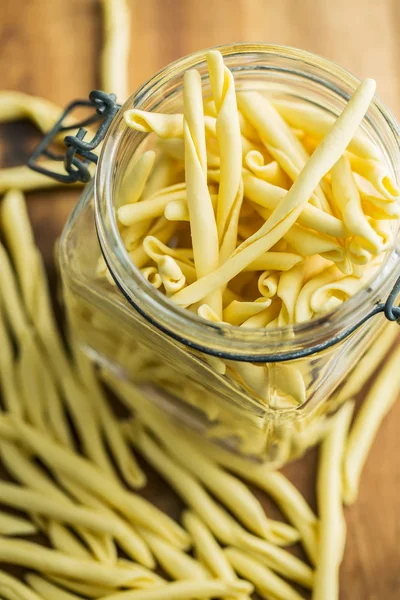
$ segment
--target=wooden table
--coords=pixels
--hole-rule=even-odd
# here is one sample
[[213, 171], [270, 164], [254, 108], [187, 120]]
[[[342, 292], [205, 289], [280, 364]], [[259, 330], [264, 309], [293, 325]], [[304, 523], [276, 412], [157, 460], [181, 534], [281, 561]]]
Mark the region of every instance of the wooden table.
[[[400, 115], [400, 91], [398, 27], [400, 23], [400, 2], [396, 0], [365, 1], [361, 0], [301, 0], [199, 0], [128, 0], [131, 9], [132, 37], [130, 78], [132, 91], [154, 72], [169, 62], [200, 48], [235, 41], [264, 41], [301, 47], [333, 59], [358, 75], [376, 77], [378, 92], [396, 114]], [[98, 86], [98, 58], [101, 45], [101, 14], [98, 0], [2, 0], [0, 22], [0, 84], [2, 89], [13, 89], [44, 96], [62, 105], [77, 97], [86, 97], [89, 91]], [[359, 500], [355, 506], [347, 510], [348, 538], [341, 578], [341, 599], [346, 600], [398, 600], [400, 596], [400, 519], [398, 504], [400, 499], [399, 402], [381, 428], [363, 476]], [[31, 193], [28, 200], [37, 240], [51, 271], [53, 244], [77, 198], [78, 192], [71, 190]], [[21, 164], [27, 157], [34, 141], [38, 139], [32, 127], [23, 122], [1, 126], [0, 166]], [[316, 453], [311, 451], [304, 459], [288, 466], [284, 471], [314, 505]], [[146, 494], [172, 514], [177, 514], [178, 500], [155, 475], [151, 475], [151, 482]], [[272, 505], [263, 497], [268, 514], [275, 514]]]

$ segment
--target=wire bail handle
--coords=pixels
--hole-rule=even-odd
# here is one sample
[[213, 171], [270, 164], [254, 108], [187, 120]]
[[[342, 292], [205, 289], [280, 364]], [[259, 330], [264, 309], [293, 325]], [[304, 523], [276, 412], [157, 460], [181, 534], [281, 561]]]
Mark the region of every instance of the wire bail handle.
[[[87, 183], [92, 176], [88, 167], [90, 163], [97, 163], [98, 157], [93, 151], [103, 140], [111, 123], [121, 106], [117, 103], [115, 94], [108, 94], [99, 90], [93, 90], [89, 96], [89, 100], [75, 100], [69, 104], [53, 127], [43, 138], [28, 161], [29, 167], [35, 171], [43, 174], [63, 183], [74, 183], [78, 182]], [[63, 141], [67, 149], [63, 155], [50, 150], [51, 145], [60, 133], [78, 129], [77, 135], [66, 135]], [[79, 107], [95, 108], [95, 113], [80, 122], [71, 122], [70, 114]], [[40, 162], [41, 157], [64, 163], [65, 174], [59, 171], [43, 167]], [[88, 131], [85, 127], [102, 120], [95, 134], [90, 142], [83, 141]]]
[[[87, 183], [91, 177], [89, 167], [90, 163], [97, 164], [98, 156], [93, 152], [103, 140], [112, 121], [121, 107], [117, 102], [115, 94], [108, 94], [99, 90], [93, 90], [89, 96], [89, 100], [77, 100], [70, 103], [66, 108], [54, 126], [43, 138], [28, 161], [28, 166], [33, 170], [48, 176], [62, 183], [74, 183], [78, 182]], [[400, 275], [385, 302], [377, 303], [367, 315], [350, 328], [326, 341], [301, 350], [277, 354], [265, 355], [255, 362], [281, 362], [303, 358], [327, 349], [345, 339], [372, 317], [382, 312], [388, 321], [396, 321], [400, 326], [400, 306], [394, 305], [400, 292]], [[75, 109], [81, 107], [95, 107], [95, 113], [80, 122], [71, 124], [67, 120]], [[78, 129], [77, 135], [65, 135], [64, 142], [67, 149], [63, 155], [50, 150], [50, 146], [60, 133]], [[39, 161], [42, 156], [64, 164], [65, 174], [59, 171], [43, 167]], [[90, 142], [84, 142], [87, 131], [86, 127], [98, 121], [102, 121]], [[141, 312], [130, 298], [126, 298], [134, 307]], [[115, 280], [117, 285], [125, 295], [118, 282]], [[148, 319], [147, 314], [142, 315]]]

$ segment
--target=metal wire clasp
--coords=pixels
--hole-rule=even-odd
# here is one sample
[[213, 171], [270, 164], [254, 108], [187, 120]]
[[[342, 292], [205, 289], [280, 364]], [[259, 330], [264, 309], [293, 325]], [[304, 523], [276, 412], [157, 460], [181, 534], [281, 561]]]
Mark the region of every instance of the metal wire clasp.
[[[75, 100], [68, 105], [54, 126], [43, 138], [28, 161], [28, 166], [32, 169], [63, 183], [74, 183], [79, 181], [85, 183], [90, 180], [91, 175], [88, 167], [90, 163], [97, 163], [98, 157], [93, 151], [104, 138], [111, 123], [121, 106], [117, 103], [115, 94], [108, 94], [99, 90], [93, 90], [89, 96], [89, 100]], [[63, 139], [67, 149], [65, 153], [57, 153], [49, 149], [51, 145], [60, 133], [78, 129], [77, 135], [68, 135]], [[75, 109], [84, 107], [95, 107], [95, 113], [86, 118], [80, 122], [75, 122], [69, 118], [71, 114]], [[43, 166], [39, 161], [42, 157], [64, 163], [65, 174], [59, 172]], [[85, 127], [102, 120], [95, 134], [90, 142], [83, 141], [88, 131]]]

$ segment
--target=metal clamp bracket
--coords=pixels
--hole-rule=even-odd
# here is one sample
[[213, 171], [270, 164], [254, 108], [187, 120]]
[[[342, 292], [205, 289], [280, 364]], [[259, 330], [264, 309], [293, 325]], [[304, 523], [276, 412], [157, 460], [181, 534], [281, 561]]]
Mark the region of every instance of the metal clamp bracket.
[[[44, 137], [33, 153], [28, 162], [30, 168], [63, 183], [74, 183], [79, 181], [85, 183], [90, 180], [91, 175], [88, 167], [90, 163], [97, 163], [98, 157], [93, 151], [103, 140], [111, 123], [121, 106], [117, 103], [115, 94], [108, 94], [102, 91], [96, 90], [90, 93], [89, 100], [77, 100], [70, 103], [53, 127]], [[68, 135], [63, 139], [67, 149], [64, 154], [51, 151], [50, 147], [60, 133], [78, 129], [76, 135]], [[78, 108], [95, 108], [95, 113], [79, 122], [72, 122], [71, 113]], [[41, 157], [64, 163], [65, 174], [43, 167], [40, 162]], [[90, 142], [84, 141], [87, 131], [86, 127], [101, 120], [101, 124]]]

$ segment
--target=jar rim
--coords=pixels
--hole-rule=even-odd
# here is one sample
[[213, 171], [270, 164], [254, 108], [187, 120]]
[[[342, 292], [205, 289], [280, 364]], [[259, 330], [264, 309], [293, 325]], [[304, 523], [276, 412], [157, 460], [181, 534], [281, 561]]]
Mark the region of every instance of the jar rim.
[[[125, 103], [113, 121], [105, 139], [96, 171], [94, 186], [96, 228], [101, 250], [112, 276], [128, 302], [153, 325], [185, 345], [209, 354], [233, 360], [245, 360], [251, 362], [266, 362], [270, 354], [284, 354], [291, 350], [313, 347], [329, 337], [338, 335], [343, 329], [359, 321], [389, 292], [391, 284], [400, 272], [397, 247], [390, 250], [373, 278], [360, 290], [340, 306], [318, 318], [303, 323], [270, 329], [248, 329], [224, 323], [216, 323], [204, 320], [196, 314], [175, 304], [144, 280], [140, 272], [133, 264], [120, 236], [115, 216], [113, 178], [118, 166], [118, 150], [123, 130], [127, 128], [123, 119], [123, 112], [133, 106], [138, 108], [142, 107], [147, 98], [174, 76], [182, 75], [187, 69], [198, 67], [205, 62], [207, 49], [196, 52], [169, 64], [144, 83]], [[305, 64], [318, 72], [317, 82], [331, 90], [347, 101], [350, 95], [344, 88], [354, 91], [360, 82], [358, 78], [332, 61], [309, 52], [291, 47], [258, 43], [237, 43], [214, 47], [226, 57], [253, 55], [265, 55]], [[400, 179], [400, 128], [392, 114], [376, 95], [375, 95], [365, 119], [373, 125], [378, 116], [386, 128], [386, 132], [395, 148], [396, 160], [391, 160], [396, 179]], [[297, 74], [315, 81], [315, 75], [292, 69]]]

